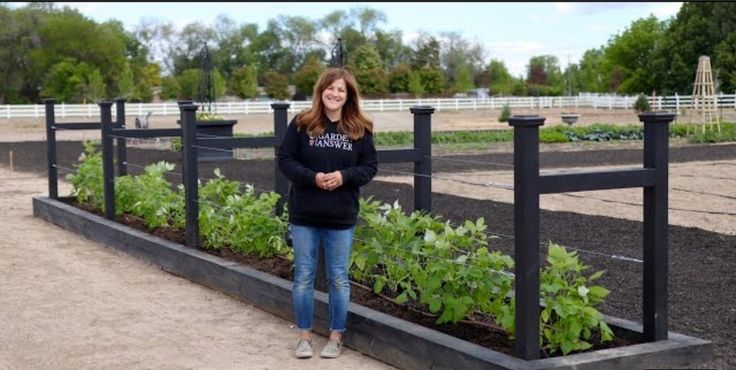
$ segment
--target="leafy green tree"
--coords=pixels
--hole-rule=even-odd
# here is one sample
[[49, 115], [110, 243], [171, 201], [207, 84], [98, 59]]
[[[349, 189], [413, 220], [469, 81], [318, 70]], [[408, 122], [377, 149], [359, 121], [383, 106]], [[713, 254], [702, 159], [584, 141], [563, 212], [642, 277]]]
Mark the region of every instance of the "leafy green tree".
[[457, 72], [458, 74], [455, 83], [455, 90], [460, 93], [464, 93], [474, 88], [474, 87], [467, 65], [461, 65]]
[[145, 80], [149, 86], [161, 86], [161, 69], [159, 63], [148, 63], [145, 67], [140, 70], [139, 79]]
[[417, 70], [426, 67], [436, 69], [440, 69], [440, 42], [433, 36], [422, 33], [417, 39], [415, 44], [414, 53], [411, 64], [412, 64], [412, 69]]
[[199, 68], [200, 61], [199, 58], [201, 52], [205, 45], [207, 45], [210, 53], [213, 53], [212, 45], [216, 44], [215, 40], [217, 37], [215, 30], [209, 26], [199, 22], [193, 22], [184, 26], [180, 32], [176, 33], [172, 36], [173, 40], [167, 51], [167, 57], [170, 61], [172, 71], [177, 75], [188, 69]]
[[179, 93], [177, 98], [181, 99], [185, 99], [196, 100], [198, 94], [199, 82], [199, 69], [191, 68], [184, 71], [176, 77], [178, 83], [179, 89]]
[[302, 16], [289, 16], [279, 15], [273, 23], [269, 21], [269, 25], [278, 37], [284, 52], [284, 58], [290, 62], [289, 69], [279, 69], [284, 73], [291, 74], [296, 67], [304, 63], [307, 52], [317, 46], [317, 22]]
[[356, 19], [360, 29], [359, 30], [362, 36], [366, 40], [374, 40], [374, 36], [379, 23], [385, 23], [387, 18], [384, 12], [374, 9], [366, 7], [362, 7], [360, 8], [352, 8], [350, 11], [351, 16]]
[[86, 63], [78, 63], [72, 58], [67, 58], [52, 67], [47, 75], [42, 92], [44, 96], [52, 97], [62, 102], [79, 102], [84, 95], [85, 77], [89, 67]]
[[173, 76], [165, 76], [161, 78], [161, 98], [165, 100], [174, 100], [178, 98], [181, 94], [181, 89], [177, 78]]
[[401, 92], [405, 92], [409, 91], [408, 87], [411, 71], [409, 64], [400, 64], [395, 67], [391, 71], [389, 75], [389, 91], [393, 93]]
[[230, 80], [231, 84], [230, 91], [235, 94], [244, 99], [251, 99], [258, 96], [257, 70], [255, 66], [244, 66], [238, 68], [233, 71], [232, 76]]
[[618, 87], [616, 92], [627, 94], [643, 92], [650, 92], [656, 89], [658, 82], [654, 78], [652, 62], [657, 51], [664, 39], [665, 24], [653, 16], [632, 22], [631, 26], [622, 33], [613, 37], [605, 50], [604, 55], [609, 80], [613, 78], [612, 74], [616, 66], [623, 77], [623, 81]]
[[[177, 98], [197, 100], [199, 93], [199, 89], [200, 75], [201, 71], [197, 68], [186, 69], [181, 75], [177, 76], [177, 80], [180, 90]], [[225, 92], [225, 81], [218, 69], [213, 69], [213, 78], [215, 98], [223, 96]]]
[[388, 79], [383, 67], [383, 63], [378, 53], [374, 47], [366, 44], [358, 48], [354, 53], [349, 64], [349, 68], [353, 73], [359, 86], [362, 95], [371, 96], [375, 96], [385, 94], [388, 90]]
[[95, 68], [88, 76], [87, 81], [88, 88], [86, 97], [88, 101], [95, 102], [100, 101], [106, 97], [106, 89], [104, 81], [99, 69]]
[[410, 61], [412, 52], [411, 48], [403, 44], [401, 31], [384, 32], [384, 31], [377, 30], [375, 33], [375, 47], [384, 63], [384, 69], [389, 70], [403, 63], [407, 63]]
[[130, 99], [132, 103], [133, 102], [150, 102], [153, 100], [153, 96], [150, 85], [146, 79], [141, 79], [136, 84], [134, 88], [133, 93]]
[[265, 74], [265, 92], [272, 98], [278, 100], [284, 100], [289, 98], [288, 85], [288, 78], [285, 76], [275, 71], [271, 70]]
[[444, 87], [444, 75], [439, 68], [434, 68], [426, 67], [419, 70], [419, 74], [421, 78], [423, 88], [425, 93], [429, 95], [438, 95], [443, 91]]
[[419, 71], [411, 71], [409, 77], [407, 86], [408, 92], [416, 97], [420, 97], [425, 93], [424, 88], [422, 84], [422, 80]]
[[582, 57], [579, 64], [579, 79], [581, 86], [579, 90], [589, 92], [607, 92], [607, 79], [603, 64], [604, 64], [604, 47], [595, 49], [590, 49], [585, 52]]
[[720, 91], [731, 93], [736, 92], [736, 32], [734, 32], [715, 47], [714, 58], [717, 62], [717, 67], [715, 72], [718, 76], [718, 79], [720, 83]]
[[23, 74], [19, 70], [20, 65], [18, 55], [18, 51], [9, 46], [14, 45], [17, 39], [22, 44], [22, 32], [17, 20], [18, 15], [4, 4], [0, 4], [0, 24], [4, 25], [0, 29], [0, 59], [0, 77], [0, 104], [5, 104], [6, 99], [10, 98], [11, 103], [16, 100], [13, 96], [15, 92], [21, 89]]
[[489, 95], [507, 95], [511, 94], [513, 83], [513, 77], [512, 77], [503, 61], [496, 59], [492, 59], [487, 67], [487, 71], [489, 76], [489, 81], [490, 85], [489, 90]]
[[24, 73], [23, 80], [22, 93], [29, 101], [37, 101], [40, 91], [44, 89], [43, 83], [52, 67], [68, 58], [72, 58], [79, 63], [84, 63], [91, 68], [98, 68], [107, 86], [108, 91], [113, 91], [126, 59], [126, 36], [123, 30], [114, 22], [98, 24], [82, 15], [77, 11], [68, 7], [57, 9], [53, 5], [43, 6], [31, 4], [19, 10], [19, 22], [22, 29], [17, 36], [21, 37], [21, 48], [13, 52], [24, 52], [24, 47], [32, 45], [20, 59], [26, 67], [14, 73]]
[[[458, 32], [442, 32], [440, 35], [440, 55], [441, 67], [445, 73], [446, 82], [457, 90], [458, 85], [457, 80], [460, 75], [460, 69], [465, 68], [472, 84], [472, 82], [482, 69], [485, 59], [485, 52], [483, 48], [479, 43], [471, 41], [463, 37]], [[462, 88], [467, 88], [467, 84]]]
[[129, 64], [125, 63], [119, 77], [117, 89], [119, 96], [126, 99], [130, 99], [133, 95], [134, 91], [134, 81], [133, 72]]
[[658, 94], [691, 94], [699, 57], [703, 55], [711, 56], [713, 70], [721, 70], [720, 62], [715, 56], [715, 48], [728, 37], [736, 31], [736, 3], [730, 2], [685, 2], [667, 29], [661, 48], [657, 51], [653, 68], [654, 80], [659, 82]]
[[310, 57], [304, 64], [294, 75], [294, 83], [297, 96], [307, 98], [312, 96], [314, 87], [322, 72], [324, 71], [324, 67], [317, 57]]
[[557, 57], [552, 55], [543, 55], [541, 56], [532, 56], [527, 67], [527, 76], [526, 78], [527, 88], [530, 94], [535, 96], [548, 95], [561, 95], [563, 88], [563, 80]]

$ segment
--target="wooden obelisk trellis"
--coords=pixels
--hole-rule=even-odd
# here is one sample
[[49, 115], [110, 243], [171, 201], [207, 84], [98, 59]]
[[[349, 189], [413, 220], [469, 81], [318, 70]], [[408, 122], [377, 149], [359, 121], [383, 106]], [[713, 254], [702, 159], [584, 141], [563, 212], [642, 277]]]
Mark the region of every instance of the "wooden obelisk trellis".
[[693, 107], [701, 118], [700, 122], [704, 133], [705, 125], [716, 124], [720, 133], [720, 128], [718, 116], [716, 96], [714, 86], [710, 58], [707, 56], [700, 56], [697, 69], [695, 80], [693, 87], [692, 100]]

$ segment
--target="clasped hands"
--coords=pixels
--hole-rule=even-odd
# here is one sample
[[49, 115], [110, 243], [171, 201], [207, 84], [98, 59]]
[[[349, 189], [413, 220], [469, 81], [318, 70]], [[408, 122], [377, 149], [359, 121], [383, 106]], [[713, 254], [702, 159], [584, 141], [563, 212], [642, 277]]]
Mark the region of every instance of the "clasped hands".
[[343, 184], [343, 179], [340, 170], [332, 172], [326, 174], [321, 172], [317, 173], [315, 180], [316, 186], [327, 191], [331, 191], [335, 189]]

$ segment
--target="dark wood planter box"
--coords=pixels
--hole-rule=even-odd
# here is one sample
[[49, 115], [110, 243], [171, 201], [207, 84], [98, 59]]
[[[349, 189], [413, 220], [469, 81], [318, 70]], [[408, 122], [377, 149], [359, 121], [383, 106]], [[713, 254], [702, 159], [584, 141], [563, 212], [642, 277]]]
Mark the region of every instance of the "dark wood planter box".
[[[205, 137], [233, 137], [233, 126], [237, 124], [237, 120], [210, 120], [206, 121], [197, 121], [197, 133]], [[202, 162], [228, 160], [233, 159], [233, 147], [226, 147], [222, 149], [206, 149], [198, 148], [198, 161]], [[201, 147], [207, 147], [206, 143], [198, 145]], [[176, 124], [181, 124], [179, 119]]]
[[[384, 314], [351, 302], [349, 307], [348, 320], [349, 333], [344, 340], [348, 347], [402, 369], [588, 369], [632, 369], [688, 367], [710, 359], [712, 352], [711, 342], [671, 332], [668, 340], [545, 359], [526, 361]], [[35, 216], [156, 265], [173, 274], [226, 293], [288, 320], [292, 320], [291, 282], [224, 259], [165, 240], [106, 219], [74, 207], [61, 200], [53, 200], [46, 197], [33, 197], [33, 211]], [[327, 294], [317, 291], [315, 295], [315, 332], [328, 334]], [[640, 337], [642, 331], [641, 324], [613, 317], [605, 318], [614, 331]]]

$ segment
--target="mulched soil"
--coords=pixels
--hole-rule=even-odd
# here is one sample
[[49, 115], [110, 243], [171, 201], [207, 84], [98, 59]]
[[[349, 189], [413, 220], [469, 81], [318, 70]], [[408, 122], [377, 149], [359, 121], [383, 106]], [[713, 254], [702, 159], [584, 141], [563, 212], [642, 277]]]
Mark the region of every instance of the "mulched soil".
[[[736, 365], [736, 334], [731, 328], [736, 327], [736, 275], [732, 270], [736, 263], [736, 237], [693, 228], [669, 225], [669, 318], [670, 330], [714, 341], [714, 359], [698, 368], [735, 369]], [[540, 240], [551, 240], [561, 244], [609, 255], [618, 255], [641, 258], [642, 223], [608, 217], [541, 210]], [[594, 271], [605, 269], [606, 273], [598, 282], [612, 291], [600, 310], [606, 314], [640, 322], [642, 310], [642, 266], [638, 263], [618, 260], [581, 252], [581, 258]], [[432, 210], [455, 223], [484, 216], [491, 232], [513, 236], [513, 205], [486, 200], [477, 200], [433, 192]], [[545, 152], [539, 157], [542, 169], [549, 168], [629, 164], [641, 165], [641, 150], [620, 149], [616, 150], [588, 150], [584, 152]], [[259, 190], [273, 190], [274, 160], [200, 162], [200, 177], [212, 178], [212, 170], [218, 166], [226, 177], [253, 184]], [[8, 164], [8, 150], [14, 151], [14, 165], [19, 170], [46, 174], [46, 151], [44, 142], [24, 142], [20, 143], [0, 143], [0, 163]], [[713, 161], [736, 158], [736, 144], [721, 145], [697, 145], [670, 148], [670, 162]], [[388, 202], [398, 201], [407, 211], [413, 208], [413, 188], [408, 185], [375, 181], [363, 188], [362, 195]], [[176, 172], [181, 168], [178, 154], [166, 151], [129, 148], [128, 157], [131, 173], [138, 173], [142, 166], [161, 160], [177, 163]], [[82, 150], [81, 142], [60, 142], [58, 146], [58, 162], [61, 167], [72, 168]], [[486, 165], [445, 161], [438, 158], [433, 161], [433, 172], [480, 170], [494, 170]], [[453, 158], [481, 162], [513, 164], [512, 153], [489, 153], [485, 154], [447, 156]], [[493, 246], [512, 255], [512, 240], [502, 238]], [[411, 164], [390, 164], [378, 168], [412, 172]], [[182, 181], [180, 177], [173, 175], [169, 179], [176, 184]], [[353, 301], [358, 299], [360, 289], [354, 289]]]

